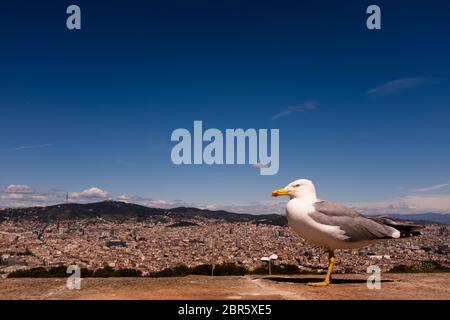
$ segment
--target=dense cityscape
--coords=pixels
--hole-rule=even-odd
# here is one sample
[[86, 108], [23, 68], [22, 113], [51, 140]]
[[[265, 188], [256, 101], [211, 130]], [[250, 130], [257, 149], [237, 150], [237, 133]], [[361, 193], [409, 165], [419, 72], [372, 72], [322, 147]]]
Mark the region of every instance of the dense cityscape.
[[[121, 220], [106, 217], [70, 218], [61, 218], [51, 221], [29, 218], [16, 218], [4, 214], [0, 224], [0, 251], [1, 257], [0, 274], [5, 276], [12, 271], [37, 267], [44, 267], [77, 265], [81, 268], [96, 269], [107, 265], [113, 268], [131, 268], [139, 270], [146, 274], [182, 264], [189, 266], [230, 262], [244, 266], [250, 270], [262, 265], [261, 257], [277, 254], [278, 258], [276, 263], [297, 265], [301, 270], [320, 271], [327, 265], [327, 258], [322, 249], [312, 246], [299, 237], [287, 225], [261, 224], [254, 221], [236, 222], [208, 218], [200, 216], [180, 219], [173, 215], [148, 217], [144, 220], [133, 217]], [[397, 265], [410, 265], [419, 261], [435, 261], [444, 266], [450, 267], [449, 225], [427, 224], [421, 236], [397, 240], [385, 241], [357, 250], [337, 250], [338, 261], [335, 267], [336, 272], [357, 273], [366, 272], [368, 266], [377, 264], [384, 272]]]

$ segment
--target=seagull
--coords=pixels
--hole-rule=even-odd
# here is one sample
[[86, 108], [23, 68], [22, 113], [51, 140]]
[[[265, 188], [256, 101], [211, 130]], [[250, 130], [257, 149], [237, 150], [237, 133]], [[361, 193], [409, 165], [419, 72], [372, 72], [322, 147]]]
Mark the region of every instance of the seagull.
[[393, 221], [382, 217], [367, 217], [344, 205], [327, 201], [319, 200], [316, 195], [315, 185], [309, 180], [303, 178], [292, 182], [282, 189], [272, 190], [272, 197], [286, 196], [290, 198], [286, 206], [286, 211], [288, 222], [295, 232], [306, 240], [325, 249], [329, 255], [328, 271], [323, 282], [308, 283], [308, 285], [322, 287], [330, 284], [331, 275], [335, 261], [334, 249], [342, 249], [359, 248], [381, 240], [390, 239], [396, 239], [415, 236], [421, 234], [419, 230], [422, 226]]

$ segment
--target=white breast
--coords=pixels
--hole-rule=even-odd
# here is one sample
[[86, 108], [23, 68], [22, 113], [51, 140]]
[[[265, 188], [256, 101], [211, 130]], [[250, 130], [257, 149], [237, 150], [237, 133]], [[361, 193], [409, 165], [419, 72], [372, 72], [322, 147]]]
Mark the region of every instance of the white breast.
[[316, 202], [307, 202], [300, 199], [293, 199], [288, 202], [286, 209], [289, 224], [299, 236], [312, 243], [319, 246], [330, 249], [343, 248], [352, 248], [361, 246], [361, 244], [348, 242], [344, 241], [349, 237], [346, 236], [344, 231], [339, 228], [339, 226], [332, 226], [321, 224], [313, 220], [308, 214], [315, 211], [314, 204]]

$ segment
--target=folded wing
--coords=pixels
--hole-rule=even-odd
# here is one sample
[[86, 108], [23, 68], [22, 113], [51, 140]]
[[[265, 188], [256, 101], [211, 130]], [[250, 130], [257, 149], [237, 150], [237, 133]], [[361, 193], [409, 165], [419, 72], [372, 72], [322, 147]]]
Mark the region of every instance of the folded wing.
[[380, 239], [392, 239], [411, 236], [420, 234], [419, 230], [420, 226], [406, 224], [379, 217], [368, 218], [358, 212], [344, 205], [327, 201], [320, 201], [314, 204], [315, 211], [309, 214], [313, 220], [321, 224], [332, 226], [337, 226], [345, 232], [346, 241], [351, 242], [356, 242]]

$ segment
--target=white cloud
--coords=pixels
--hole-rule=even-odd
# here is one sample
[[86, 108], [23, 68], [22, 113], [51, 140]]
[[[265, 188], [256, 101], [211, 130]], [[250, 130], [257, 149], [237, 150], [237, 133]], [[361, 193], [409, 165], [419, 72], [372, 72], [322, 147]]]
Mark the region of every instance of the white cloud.
[[367, 91], [367, 94], [374, 95], [386, 95], [396, 93], [404, 90], [421, 86], [434, 83], [438, 80], [435, 78], [409, 77], [411, 78], [402, 78], [387, 82], [377, 87], [371, 89]]
[[353, 203], [353, 206], [365, 212], [374, 214], [405, 213], [423, 213], [427, 212], [444, 213], [450, 213], [450, 194], [441, 194], [439, 195], [409, 195], [402, 197], [377, 202], [357, 203]]
[[69, 194], [69, 199], [72, 200], [82, 200], [80, 201], [89, 200], [99, 200], [103, 199], [105, 200], [109, 198], [109, 195], [107, 191], [100, 189], [96, 187], [92, 187], [92, 188], [84, 190], [80, 192], [73, 192]]
[[183, 206], [179, 203], [183, 203], [184, 202], [172, 201], [172, 202], [164, 200], [145, 197], [133, 195], [123, 194], [115, 198], [119, 201], [128, 202], [142, 205], [151, 207], [166, 208], [171, 208], [177, 206]]
[[36, 202], [46, 202], [49, 198], [45, 195], [37, 194], [17, 193], [3, 193], [5, 194], [0, 194], [0, 200], [10, 200], [17, 201]]
[[419, 212], [432, 211], [450, 213], [450, 195], [430, 195], [426, 196], [409, 196], [404, 199], [409, 206]]
[[25, 200], [25, 199], [27, 195], [25, 194], [7, 193], [8, 194], [4, 194], [0, 195], [0, 199], [3, 200]]
[[417, 192], [427, 192], [440, 190], [448, 187], [450, 184], [446, 183], [442, 184], [438, 184], [428, 187], [415, 189], [412, 191]]
[[33, 191], [32, 187], [25, 185], [9, 185], [9, 186], [5, 188], [4, 192], [7, 193], [32, 193]]
[[[427, 212], [446, 213], [450, 213], [450, 194], [432, 194], [412, 193], [412, 194], [400, 197], [379, 201], [360, 203], [354, 203], [348, 204], [363, 213], [374, 214], [405, 213], [422, 213]], [[287, 199], [275, 199], [269, 198], [265, 201], [256, 201], [247, 203], [229, 204], [218, 204], [191, 202], [180, 200], [171, 200], [157, 199], [126, 194], [122, 194], [115, 199], [126, 202], [134, 203], [150, 207], [154, 207], [168, 209], [176, 207], [195, 207], [203, 209], [218, 210], [224, 210], [239, 213], [262, 214], [285, 214], [285, 208]], [[34, 193], [32, 188], [28, 186], [18, 185], [11, 185], [6, 188], [4, 192], [0, 192], [0, 206], [7, 207], [46, 205], [64, 202], [65, 192], [58, 190], [45, 193]], [[110, 199], [109, 193], [99, 188], [94, 187], [78, 192], [69, 193], [69, 199], [74, 202], [82, 202], [104, 200]], [[440, 184], [431, 187], [416, 189], [415, 192], [423, 192], [438, 191], [450, 185], [450, 184]]]
[[0, 206], [3, 207], [34, 206], [38, 204], [41, 205], [45, 204], [49, 198], [47, 195], [33, 192], [33, 188], [29, 186], [25, 185], [9, 185], [3, 191], [0, 191]]
[[277, 120], [277, 119], [291, 115], [293, 113], [302, 113], [318, 109], [318, 103], [314, 102], [307, 102], [302, 105], [295, 106], [291, 106], [281, 111], [277, 114], [272, 117], [272, 120]]
[[[40, 193], [34, 192], [32, 187], [21, 185], [11, 185], [6, 187], [2, 193], [0, 190], [0, 207], [23, 207], [40, 205], [39, 206], [49, 205], [57, 203], [61, 203], [65, 200], [66, 192], [59, 190], [50, 190], [44, 193]], [[69, 194], [69, 200], [75, 202], [83, 202], [105, 200], [109, 199], [108, 192], [94, 187], [89, 189], [78, 192], [73, 192]]]
[[220, 205], [215, 206], [216, 210], [224, 210], [237, 213], [262, 214], [279, 214], [284, 215], [286, 210], [285, 207], [286, 207], [287, 199], [272, 199], [265, 201], [255, 201], [245, 204]]
[[119, 201], [126, 202], [130, 202], [130, 196], [126, 194], [123, 194], [117, 197], [118, 202]]
[[44, 202], [48, 201], [48, 197], [45, 195], [34, 194], [32, 195], [30, 200], [36, 202]]

